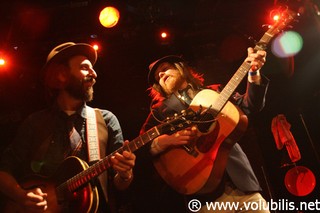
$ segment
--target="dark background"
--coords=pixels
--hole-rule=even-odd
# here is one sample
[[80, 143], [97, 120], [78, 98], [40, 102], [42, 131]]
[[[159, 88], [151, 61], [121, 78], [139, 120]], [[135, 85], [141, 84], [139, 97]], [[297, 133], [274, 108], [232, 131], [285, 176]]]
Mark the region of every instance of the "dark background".
[[[125, 138], [131, 140], [138, 136], [140, 128], [148, 114], [150, 101], [148, 95], [147, 75], [149, 62], [168, 54], [181, 54], [203, 73], [207, 84], [226, 83], [241, 64], [246, 55], [246, 47], [255, 45], [254, 41], [259, 39], [267, 29], [263, 24], [271, 24], [270, 12], [274, 9], [285, 5], [294, 10], [305, 11], [297, 22], [292, 23], [293, 29], [303, 37], [303, 48], [296, 56], [288, 58], [278, 58], [268, 49], [268, 60], [262, 71], [270, 80], [270, 84], [265, 109], [251, 121], [248, 133], [244, 137], [242, 144], [252, 163], [263, 187], [265, 196], [274, 200], [285, 199], [289, 201], [315, 201], [319, 196], [319, 183], [310, 195], [302, 197], [292, 196], [284, 187], [284, 175], [293, 166], [281, 167], [286, 150], [277, 150], [271, 130], [271, 119], [279, 114], [284, 114], [291, 125], [291, 130], [300, 149], [302, 158], [296, 165], [306, 166], [314, 172], [319, 182], [320, 111], [320, 103], [320, 52], [319, 48], [320, 36], [320, 17], [317, 9], [320, 5], [320, 1], [316, 0], [261, 1], [255, 0], [130, 0], [108, 1], [61, 0], [49, 1], [12, 0], [1, 3], [0, 38], [0, 53], [9, 56], [8, 67], [0, 69], [0, 100], [1, 150], [9, 143], [19, 124], [28, 114], [46, 106], [44, 93], [39, 74], [49, 52], [55, 46], [66, 41], [100, 43], [99, 58], [95, 68], [98, 73], [98, 79], [95, 89], [95, 99], [89, 105], [111, 110], [119, 119], [123, 129]], [[111, 5], [116, 6], [120, 11], [120, 21], [116, 27], [108, 29], [99, 24], [98, 17], [101, 8]], [[168, 40], [161, 41], [158, 35], [159, 29], [169, 29], [172, 33]], [[241, 84], [238, 89], [243, 92], [245, 84]]]

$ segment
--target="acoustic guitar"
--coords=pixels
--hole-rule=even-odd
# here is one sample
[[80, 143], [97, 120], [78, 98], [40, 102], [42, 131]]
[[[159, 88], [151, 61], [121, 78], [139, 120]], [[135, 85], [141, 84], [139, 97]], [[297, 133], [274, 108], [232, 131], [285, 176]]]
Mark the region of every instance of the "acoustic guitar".
[[[128, 151], [133, 152], [151, 141], [155, 138], [162, 134], [171, 134], [192, 125], [195, 120], [201, 115], [190, 110], [186, 110], [180, 114], [168, 119], [163, 123], [150, 129], [150, 130], [131, 141], [126, 145], [118, 149], [109, 155], [100, 160], [89, 167], [86, 162], [74, 156], [71, 156], [65, 159], [56, 172], [51, 177], [33, 176], [26, 178], [19, 184], [25, 189], [41, 188], [42, 191], [48, 194], [47, 200], [48, 206], [47, 213], [77, 212], [78, 213], [92, 213], [96, 212], [99, 204], [98, 193], [97, 189], [93, 182], [100, 174], [112, 166], [111, 162], [111, 158], [116, 152], [121, 153], [124, 151]], [[28, 211], [22, 208], [12, 201], [8, 200], [2, 212], [9, 213], [28, 213]]]
[[[186, 194], [200, 194], [212, 192], [217, 188], [223, 176], [229, 153], [234, 144], [243, 134], [247, 127], [247, 118], [241, 110], [236, 106], [232, 104], [229, 100], [235, 90], [251, 68], [249, 63], [243, 62], [236, 72], [220, 93], [207, 89], [200, 91], [194, 98], [191, 103], [189, 108], [195, 111], [205, 109], [209, 112], [202, 118], [203, 122], [199, 122], [197, 125], [199, 132], [199, 137], [196, 141], [184, 146], [170, 148], [156, 158], [153, 163], [157, 171], [166, 183], [179, 193]], [[267, 44], [269, 43], [273, 36], [282, 31], [294, 18], [296, 14], [288, 9], [282, 16], [279, 21], [269, 28], [254, 48], [255, 51], [266, 49]]]

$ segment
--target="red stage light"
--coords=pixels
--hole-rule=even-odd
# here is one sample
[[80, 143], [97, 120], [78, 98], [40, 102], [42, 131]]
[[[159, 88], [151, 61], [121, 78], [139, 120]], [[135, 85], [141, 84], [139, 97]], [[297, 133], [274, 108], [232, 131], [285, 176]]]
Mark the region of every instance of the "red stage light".
[[281, 20], [283, 12], [282, 10], [278, 8], [279, 9], [275, 9], [271, 11], [269, 15], [270, 15], [271, 22], [277, 22]]
[[98, 51], [99, 49], [99, 45], [98, 44], [94, 44], [92, 45], [95, 50]]
[[5, 72], [7, 72], [5, 73], [10, 72], [11, 69], [13, 64], [13, 60], [16, 60], [13, 57], [8, 51], [4, 50], [5, 51], [0, 51], [0, 71], [1, 73]]
[[273, 15], [273, 19], [274, 21], [278, 21], [280, 18], [281, 17], [277, 14], [275, 15]]
[[166, 32], [161, 32], [161, 38], [165, 39], [166, 38], [168, 37], [168, 33]]
[[9, 57], [5, 55], [1, 55], [0, 58], [0, 72], [7, 71], [9, 66], [8, 58]]
[[173, 39], [171, 33], [168, 29], [160, 29], [157, 33], [157, 38], [161, 44], [162, 45], [167, 45], [171, 43]]
[[1, 57], [0, 60], [0, 66], [5, 66], [6, 62], [6, 60], [5, 59]]

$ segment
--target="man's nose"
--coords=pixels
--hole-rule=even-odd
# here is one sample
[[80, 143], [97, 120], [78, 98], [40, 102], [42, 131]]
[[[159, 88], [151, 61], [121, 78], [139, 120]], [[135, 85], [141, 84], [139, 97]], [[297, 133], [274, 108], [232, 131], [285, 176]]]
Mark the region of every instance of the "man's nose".
[[97, 78], [97, 74], [93, 68], [90, 68], [89, 71], [89, 75], [95, 78]]
[[165, 72], [159, 72], [158, 76], [159, 74], [159, 79], [160, 79], [164, 76]]

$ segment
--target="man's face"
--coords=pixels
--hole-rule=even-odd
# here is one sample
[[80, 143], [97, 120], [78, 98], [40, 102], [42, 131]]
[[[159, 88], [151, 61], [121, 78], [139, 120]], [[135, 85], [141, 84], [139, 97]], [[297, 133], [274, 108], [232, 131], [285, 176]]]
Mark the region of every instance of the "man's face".
[[155, 78], [159, 83], [162, 88], [167, 95], [170, 95], [178, 90], [183, 88], [187, 84], [185, 79], [182, 75], [182, 74], [174, 65], [167, 62], [164, 62], [159, 65], [155, 73]]
[[95, 84], [97, 76], [96, 72], [95, 72], [91, 63], [86, 57], [82, 56], [74, 56], [69, 60], [70, 74], [68, 80], [68, 82], [65, 89], [70, 95], [77, 99], [83, 100], [83, 101], [87, 102], [92, 100], [93, 98], [93, 85]]

